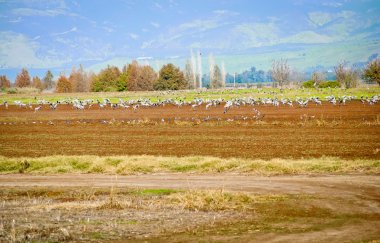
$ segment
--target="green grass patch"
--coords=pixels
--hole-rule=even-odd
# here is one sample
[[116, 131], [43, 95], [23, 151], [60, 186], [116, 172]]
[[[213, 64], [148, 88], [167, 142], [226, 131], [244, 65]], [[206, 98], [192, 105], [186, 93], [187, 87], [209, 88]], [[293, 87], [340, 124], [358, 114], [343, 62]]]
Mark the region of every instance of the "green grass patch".
[[142, 190], [137, 190], [136, 193], [137, 194], [141, 195], [158, 196], [170, 195], [170, 194], [178, 192], [177, 190], [169, 189], [144, 189]]
[[190, 164], [188, 165], [177, 165], [171, 168], [172, 171], [177, 172], [187, 172], [196, 170], [198, 166], [195, 164]]
[[51, 156], [35, 158], [31, 158], [23, 157], [19, 158], [5, 157], [0, 156], [0, 173], [23, 173], [44, 174], [48, 173], [52, 174], [67, 173], [95, 173], [118, 174], [126, 175], [131, 174], [170, 173], [236, 173], [263, 175], [287, 175], [310, 174], [349, 174], [353, 173], [362, 174], [380, 174], [380, 161], [377, 159], [343, 159], [331, 157], [326, 157], [306, 159], [273, 159], [267, 160], [257, 159], [204, 157], [200, 156], [192, 157], [172, 157], [150, 156], [145, 155], [137, 156], [107, 156], [103, 157], [99, 156], [65, 156]]
[[278, 88], [263, 88], [259, 89], [255, 88], [237, 89], [205, 90], [207, 91], [189, 90], [176, 91], [167, 93], [156, 91], [128, 92], [107, 92], [69, 93], [62, 93], [42, 94], [36, 93], [6, 94], [2, 94], [2, 100], [6, 100], [11, 104], [15, 101], [21, 101], [25, 103], [31, 102], [35, 102], [35, 97], [39, 100], [45, 99], [44, 100], [52, 102], [59, 100], [70, 100], [78, 98], [81, 99], [103, 100], [105, 98], [109, 98], [113, 102], [117, 103], [121, 97], [121, 99], [136, 100], [140, 98], [149, 99], [155, 103], [159, 98], [161, 100], [170, 98], [175, 100], [186, 97], [186, 101], [191, 101], [195, 98], [212, 99], [224, 98], [225, 99], [231, 99], [244, 96], [248, 97], [250, 96], [259, 98], [266, 97], [286, 97], [294, 100], [297, 97], [304, 98], [312, 96], [317, 96], [323, 98], [328, 95], [340, 96], [347, 95], [351, 95], [360, 98], [361, 96], [370, 97], [377, 94], [380, 94], [380, 87], [376, 86], [371, 86], [370, 88], [362, 87], [350, 89], [330, 88], [335, 86], [330, 84], [324, 85], [321, 87], [330, 86], [330, 87], [316, 89], [313, 87], [300, 89], [286, 88], [282, 90]]

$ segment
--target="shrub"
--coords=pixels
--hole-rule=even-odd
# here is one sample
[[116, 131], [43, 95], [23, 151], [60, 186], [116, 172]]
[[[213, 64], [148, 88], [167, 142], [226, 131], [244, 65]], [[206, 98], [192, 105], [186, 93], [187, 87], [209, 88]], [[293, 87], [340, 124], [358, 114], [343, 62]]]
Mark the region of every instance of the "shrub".
[[30, 163], [26, 160], [24, 160], [24, 161], [20, 163], [19, 173], [23, 173], [30, 167]]
[[17, 93], [17, 89], [15, 88], [9, 88], [7, 91], [8, 94], [16, 94]]
[[314, 88], [315, 86], [314, 85], [314, 81], [313, 80], [309, 80], [305, 82], [303, 82], [302, 87], [307, 88]]
[[320, 88], [338, 88], [340, 87], [340, 83], [336, 81], [325, 81], [321, 82], [318, 86]]
[[39, 89], [30, 87], [26, 87], [22, 88], [13, 87], [5, 90], [9, 94], [34, 94], [42, 92]]
[[313, 87], [322, 88], [338, 88], [340, 87], [340, 83], [336, 81], [320, 81], [318, 85], [314, 86], [314, 80], [308, 80], [302, 84], [302, 87], [307, 88], [315, 88]]

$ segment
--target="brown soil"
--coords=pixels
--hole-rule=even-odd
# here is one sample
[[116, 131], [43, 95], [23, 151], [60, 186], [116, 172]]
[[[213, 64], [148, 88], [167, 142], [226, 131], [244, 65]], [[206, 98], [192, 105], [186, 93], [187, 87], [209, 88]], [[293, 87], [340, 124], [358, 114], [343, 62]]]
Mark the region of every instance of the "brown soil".
[[[331, 195], [349, 197], [361, 195], [367, 198], [380, 199], [380, 176], [360, 175], [305, 176], [279, 176], [271, 177], [251, 176], [232, 174], [197, 175], [176, 173], [172, 174], [161, 173], [157, 174], [141, 175], [130, 176], [91, 174], [40, 175], [14, 174], [4, 174], [0, 175], [0, 187], [8, 187], [12, 186], [21, 187], [31, 187], [35, 186], [54, 187], [113, 187], [154, 188], [187, 189], [224, 189], [228, 191], [238, 191], [260, 193], [280, 193], [284, 192], [292, 194], [298, 194], [302, 193]], [[372, 193], [364, 192], [366, 188], [372, 188]]]
[[96, 155], [138, 155], [142, 154], [172, 156], [205, 155], [222, 157], [273, 158], [302, 158], [328, 156], [347, 158], [380, 158], [380, 105], [363, 105], [358, 101], [354, 101], [344, 106], [335, 106], [325, 103], [321, 106], [311, 105], [305, 108], [282, 106], [278, 108], [271, 106], [255, 106], [264, 116], [259, 119], [255, 119], [251, 106], [234, 107], [224, 114], [222, 105], [208, 110], [203, 106], [194, 111], [189, 106], [177, 107], [170, 105], [164, 107], [140, 108], [136, 113], [131, 110], [111, 109], [100, 110], [95, 104], [90, 110], [78, 111], [67, 105], [60, 105], [56, 111], [52, 111], [46, 106], [39, 113], [11, 105], [7, 111], [2, 105], [0, 109], [0, 156], [18, 156], [75, 155], [87, 154]]

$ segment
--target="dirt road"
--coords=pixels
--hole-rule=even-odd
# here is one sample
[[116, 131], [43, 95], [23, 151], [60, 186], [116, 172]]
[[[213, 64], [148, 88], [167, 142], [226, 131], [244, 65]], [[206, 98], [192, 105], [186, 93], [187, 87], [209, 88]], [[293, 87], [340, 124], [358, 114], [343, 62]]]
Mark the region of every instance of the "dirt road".
[[[16, 238], [20, 240], [28, 238], [40, 241], [52, 240], [59, 241], [92, 241], [129, 240], [133, 242], [192, 242], [196, 241], [245, 242], [329, 242], [368, 241], [380, 239], [380, 176], [356, 175], [292, 176], [279, 176], [267, 177], [230, 174], [155, 174], [131, 176], [123, 176], [91, 174], [39, 175], [9, 174], [0, 176], [0, 190], [2, 194], [2, 213], [4, 227], [0, 234], [0, 241], [7, 241], [11, 238], [12, 220], [16, 218]], [[224, 210], [209, 211], [197, 210], [185, 210], [172, 202], [174, 197], [164, 196], [120, 193], [124, 190], [139, 191], [134, 189], [150, 189], [180, 189], [179, 195], [175, 194], [176, 198], [192, 189], [194, 194], [199, 189], [212, 189], [252, 193], [267, 198], [263, 201], [246, 202], [246, 206], [254, 206], [254, 211]], [[97, 205], [103, 205], [108, 199], [108, 191], [112, 186], [119, 187], [117, 200], [123, 203], [125, 208], [116, 210], [111, 208], [99, 209]], [[99, 191], [96, 197], [86, 197], [95, 191]], [[61, 229], [66, 229], [70, 234], [63, 234]], [[197, 198], [193, 198], [191, 203], [199, 202]]]
[[259, 193], [292, 193], [296, 194], [303, 193], [329, 194], [337, 196], [349, 196], [360, 195], [366, 197], [373, 197], [373, 199], [380, 200], [380, 176], [354, 175], [304, 176], [281, 176], [269, 177], [238, 175], [231, 174], [213, 175], [170, 174], [157, 174], [130, 176], [121, 176], [92, 174], [48, 175], [44, 176], [38, 175], [28, 175], [10, 174], [8, 175], [0, 175], [0, 186], [8, 187], [12, 186], [19, 187], [44, 186], [45, 187], [110, 187], [155, 188], [186, 189], [223, 189], [229, 191], [241, 191]]

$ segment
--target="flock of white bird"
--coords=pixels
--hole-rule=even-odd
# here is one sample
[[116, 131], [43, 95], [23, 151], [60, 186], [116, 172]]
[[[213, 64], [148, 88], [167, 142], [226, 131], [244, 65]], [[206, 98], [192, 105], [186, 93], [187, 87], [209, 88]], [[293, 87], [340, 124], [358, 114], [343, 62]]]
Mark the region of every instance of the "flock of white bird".
[[[112, 103], [110, 99], [106, 98], [101, 101], [99, 100], [86, 99], [82, 100], [78, 99], [68, 99], [51, 102], [44, 100], [37, 100], [34, 102], [24, 103], [20, 101], [14, 101], [14, 104], [21, 109], [28, 109], [36, 113], [43, 109], [55, 111], [61, 105], [70, 105], [75, 110], [97, 109], [101, 110], [105, 109], [112, 110], [130, 110], [137, 113], [140, 108], [162, 107], [169, 105], [179, 107], [189, 107], [189, 111], [208, 110], [219, 106], [223, 106], [223, 114], [227, 113], [232, 108], [238, 108], [242, 106], [252, 106], [252, 114], [248, 114], [249, 116], [234, 117], [235, 120], [248, 120], [246, 119], [260, 120], [265, 116], [258, 110], [260, 106], [273, 106], [277, 108], [281, 106], [288, 106], [297, 108], [306, 108], [311, 105], [322, 106], [322, 104], [343, 105], [353, 100], [357, 100], [357, 97], [351, 96], [346, 96], [336, 97], [332, 95], [325, 97], [324, 102], [318, 97], [310, 97], [302, 99], [298, 97], [293, 100], [288, 98], [276, 99], [278, 98], [257, 98], [249, 97], [237, 98], [226, 100], [222, 98], [214, 99], [209, 99], [195, 98], [191, 101], [186, 101], [186, 97], [159, 99], [154, 103], [149, 99], [125, 100], [121, 99], [117, 102]], [[363, 105], [368, 105], [372, 106], [378, 103], [380, 99], [378, 94], [372, 97], [361, 97], [360, 100]], [[8, 109], [9, 105], [7, 101], [3, 101], [0, 105]], [[213, 120], [208, 115], [203, 121]], [[108, 124], [108, 121], [103, 121], [103, 123]], [[233, 121], [230, 117], [227, 121]], [[200, 118], [193, 118], [194, 121]], [[214, 118], [220, 121], [221, 118]], [[161, 122], [166, 122], [163, 118]], [[174, 118], [175, 121], [180, 118]], [[127, 122], [135, 122], [134, 120]]]
[[[248, 106], [271, 105], [277, 107], [281, 105], [293, 107], [295, 105], [302, 108], [306, 108], [309, 104], [322, 105], [322, 100], [317, 97], [310, 97], [303, 99], [298, 97], [294, 100], [287, 98], [277, 99], [279, 98], [251, 98], [253, 97], [235, 98], [230, 100], [226, 100], [222, 98], [216, 99], [209, 99], [195, 98], [191, 101], [186, 101], [185, 97], [181, 98], [172, 98], [160, 100], [160, 99], [153, 103], [150, 99], [125, 100], [121, 99], [116, 103], [112, 103], [110, 99], [106, 98], [101, 102], [99, 99], [95, 101], [91, 99], [79, 100], [81, 99], [69, 99], [52, 102], [44, 100], [38, 100], [34, 103], [30, 102], [27, 104], [20, 101], [14, 101], [15, 105], [21, 108], [30, 109], [36, 112], [40, 111], [45, 106], [49, 107], [52, 110], [56, 110], [59, 105], [63, 104], [72, 105], [73, 108], [77, 110], [82, 110], [89, 109], [95, 105], [100, 109], [104, 109], [107, 107], [114, 109], [129, 109], [136, 111], [141, 107], [158, 107], [168, 105], [170, 104], [179, 107], [190, 106], [193, 111], [198, 110], [203, 104], [206, 110], [225, 104], [224, 105], [224, 113], [226, 113], [233, 107]], [[336, 97], [332, 95], [325, 97], [325, 101], [335, 105], [345, 105], [349, 100], [350, 102], [358, 97], [348, 96]], [[371, 97], [361, 97], [360, 99], [363, 104], [375, 105], [380, 99], [378, 95]], [[5, 109], [8, 109], [8, 101], [3, 101], [0, 106], [5, 106]]]

